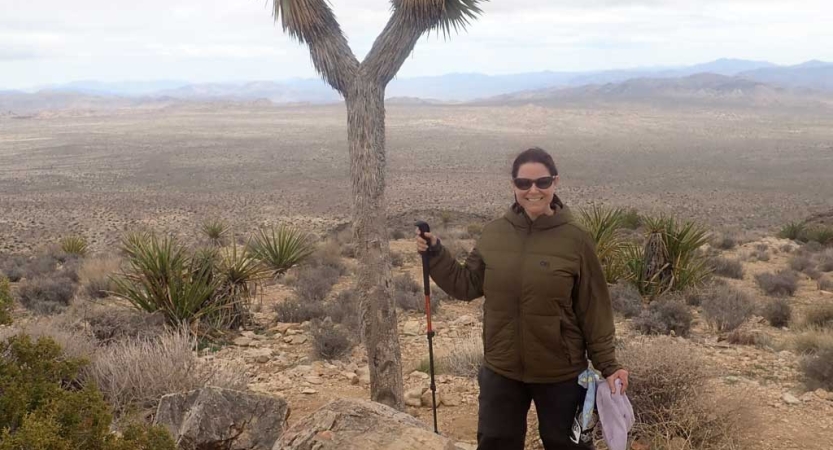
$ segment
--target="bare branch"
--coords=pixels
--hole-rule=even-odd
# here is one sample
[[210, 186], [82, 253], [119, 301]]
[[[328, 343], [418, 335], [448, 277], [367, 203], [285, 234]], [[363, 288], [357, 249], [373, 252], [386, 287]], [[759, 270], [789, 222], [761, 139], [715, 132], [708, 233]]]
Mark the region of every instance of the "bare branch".
[[273, 0], [275, 21], [281, 20], [283, 30], [301, 43], [306, 43], [309, 48], [311, 59], [316, 70], [328, 84], [345, 96], [358, 70], [359, 63], [349, 46], [332, 10], [326, 0]]
[[447, 39], [453, 27], [455, 32], [465, 28], [469, 21], [481, 13], [478, 4], [488, 0], [391, 0], [393, 7], [393, 14], [385, 28], [375, 42], [362, 65], [363, 72], [369, 75], [384, 86], [392, 80], [414, 48], [420, 37], [430, 30], [441, 30]]

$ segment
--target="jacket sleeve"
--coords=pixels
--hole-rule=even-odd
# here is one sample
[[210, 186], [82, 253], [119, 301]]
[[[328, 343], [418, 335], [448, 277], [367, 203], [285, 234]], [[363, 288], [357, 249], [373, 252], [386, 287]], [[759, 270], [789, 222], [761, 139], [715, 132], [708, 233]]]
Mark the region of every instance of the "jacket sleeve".
[[595, 246], [589, 237], [582, 240], [581, 262], [578, 279], [573, 292], [573, 307], [585, 340], [589, 357], [595, 369], [599, 370], [605, 378], [623, 367], [616, 360], [614, 339], [615, 335], [615, 326], [613, 318], [613, 311], [606, 281], [602, 267], [595, 250]]
[[469, 254], [465, 262], [461, 264], [453, 257], [450, 251], [439, 242], [434, 250], [432, 249], [429, 264], [429, 274], [438, 287], [455, 299], [469, 301], [479, 298], [483, 295], [483, 284], [485, 269], [485, 264], [476, 246]]

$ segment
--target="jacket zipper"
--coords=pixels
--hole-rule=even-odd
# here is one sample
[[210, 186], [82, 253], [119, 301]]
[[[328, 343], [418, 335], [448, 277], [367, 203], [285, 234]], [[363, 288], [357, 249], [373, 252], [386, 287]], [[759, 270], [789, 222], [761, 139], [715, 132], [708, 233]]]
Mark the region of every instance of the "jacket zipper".
[[[517, 319], [518, 327], [518, 334], [521, 364], [521, 379], [526, 380], [525, 358], [525, 354], [522, 323], [523, 324], [522, 308], [524, 281], [524, 274], [525, 270], [522, 262], [521, 269], [520, 285], [521, 291], [518, 303], [518, 315]], [[526, 236], [524, 237], [521, 255], [521, 261], [526, 261], [526, 252], [527, 242], [532, 232], [532, 225], [528, 224]]]

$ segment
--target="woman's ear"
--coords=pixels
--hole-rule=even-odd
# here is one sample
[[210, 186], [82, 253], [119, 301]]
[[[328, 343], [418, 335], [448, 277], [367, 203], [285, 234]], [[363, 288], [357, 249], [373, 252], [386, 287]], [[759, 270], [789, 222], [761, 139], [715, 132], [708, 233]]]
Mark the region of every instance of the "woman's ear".
[[556, 175], [554, 179], [553, 185], [554, 187], [558, 187], [558, 186], [560, 179], [559, 175]]

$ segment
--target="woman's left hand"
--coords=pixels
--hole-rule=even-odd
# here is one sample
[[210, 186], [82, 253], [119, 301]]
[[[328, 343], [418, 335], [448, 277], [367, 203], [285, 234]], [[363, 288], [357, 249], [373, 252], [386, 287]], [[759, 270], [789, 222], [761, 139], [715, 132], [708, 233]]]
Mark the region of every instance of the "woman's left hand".
[[607, 378], [607, 381], [613, 395], [616, 393], [616, 379], [621, 380], [622, 388], [620, 393], [624, 395], [628, 386], [628, 371], [624, 369], [619, 369]]

